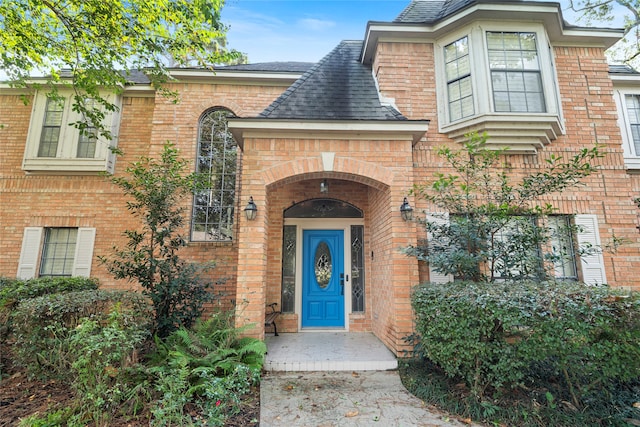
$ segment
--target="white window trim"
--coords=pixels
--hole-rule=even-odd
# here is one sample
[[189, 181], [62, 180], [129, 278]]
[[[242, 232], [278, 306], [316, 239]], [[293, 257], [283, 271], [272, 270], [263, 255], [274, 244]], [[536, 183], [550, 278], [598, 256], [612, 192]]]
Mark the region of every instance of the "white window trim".
[[[475, 131], [488, 133], [490, 146], [508, 146], [511, 152], [534, 153], [564, 133], [564, 126], [554, 60], [549, 48], [550, 44], [549, 38], [542, 24], [532, 23], [522, 23], [516, 24], [485, 21], [478, 21], [444, 37], [435, 42], [436, 79], [439, 131], [458, 142], [466, 141], [465, 134]], [[546, 109], [546, 113], [496, 113], [494, 109], [491, 76], [489, 68], [486, 34], [493, 31], [516, 32], [530, 32], [536, 34], [541, 76]], [[451, 122], [449, 115], [444, 53], [444, 47], [466, 36], [468, 37], [470, 61], [472, 72], [474, 115]]]
[[118, 107], [116, 112], [106, 112], [103, 126], [111, 133], [113, 139], [109, 141], [102, 137], [98, 137], [95, 158], [76, 158], [76, 152], [80, 134], [79, 130], [70, 124], [81, 120], [80, 115], [72, 110], [72, 90], [60, 90], [59, 95], [65, 98], [64, 108], [58, 148], [58, 153], [56, 157], [38, 157], [38, 150], [42, 131], [47, 99], [47, 92], [37, 90], [34, 95], [31, 117], [22, 166], [23, 170], [31, 174], [94, 174], [106, 172], [113, 173], [115, 162], [115, 155], [110, 148], [117, 146], [117, 139], [120, 119], [121, 97], [115, 94], [106, 96], [107, 101], [112, 103]]
[[[44, 233], [45, 227], [26, 227], [24, 230], [23, 239], [17, 274], [18, 278], [26, 280], [38, 277], [41, 263]], [[72, 274], [74, 276], [89, 277], [91, 272], [91, 267], [93, 259], [93, 252], [96, 232], [96, 228], [86, 227], [78, 227], [78, 229]]]
[[626, 168], [637, 173], [640, 173], [640, 154], [635, 153], [635, 147], [631, 130], [631, 125], [626, 105], [626, 95], [635, 95], [640, 96], [640, 87], [634, 88], [629, 87], [627, 88], [619, 88], [614, 90], [614, 97], [616, 104], [618, 115], [618, 124], [620, 128], [623, 144], [623, 151], [624, 161]]

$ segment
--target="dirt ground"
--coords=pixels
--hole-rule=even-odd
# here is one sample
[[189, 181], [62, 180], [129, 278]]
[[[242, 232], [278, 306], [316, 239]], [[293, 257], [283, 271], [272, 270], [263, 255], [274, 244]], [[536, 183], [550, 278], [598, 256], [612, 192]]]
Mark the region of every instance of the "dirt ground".
[[[29, 379], [24, 371], [12, 366], [10, 359], [0, 359], [0, 373], [2, 377], [0, 381], [0, 427], [10, 427], [18, 426], [21, 419], [36, 413], [44, 413], [53, 408], [67, 406], [72, 400], [74, 396], [68, 386], [54, 381], [43, 382]], [[254, 421], [260, 419], [260, 391], [258, 386], [244, 397], [240, 414], [228, 420], [225, 426], [232, 427], [248, 427], [260, 425]], [[136, 427], [149, 425], [149, 409], [143, 410], [135, 420], [124, 417], [120, 418], [114, 417], [110, 425], [117, 426]]]

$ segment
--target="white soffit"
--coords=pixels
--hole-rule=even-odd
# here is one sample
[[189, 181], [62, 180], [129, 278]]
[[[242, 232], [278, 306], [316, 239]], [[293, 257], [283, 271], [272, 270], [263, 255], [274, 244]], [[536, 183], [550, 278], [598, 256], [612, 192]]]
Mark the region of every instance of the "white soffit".
[[471, 7], [465, 8], [438, 22], [431, 24], [392, 22], [369, 22], [366, 29], [361, 61], [366, 64], [372, 62], [377, 43], [382, 39], [421, 39], [426, 40], [439, 38], [451, 31], [455, 31], [461, 26], [480, 20], [538, 22], [543, 24], [547, 31], [552, 43], [583, 45], [596, 45], [608, 48], [620, 40], [625, 32], [621, 29], [576, 27], [563, 25], [561, 11], [558, 4], [552, 3], [517, 3], [511, 4], [502, 2], [493, 4], [489, 3], [477, 3]]
[[415, 145], [427, 132], [429, 124], [429, 120], [377, 121], [355, 121], [351, 120], [335, 121], [289, 120], [235, 118], [229, 120], [229, 129], [238, 143], [242, 146], [245, 137], [272, 137], [276, 135], [294, 138], [310, 137], [319, 138], [335, 138], [339, 135], [343, 135], [347, 138], [366, 139], [402, 139], [410, 137]]

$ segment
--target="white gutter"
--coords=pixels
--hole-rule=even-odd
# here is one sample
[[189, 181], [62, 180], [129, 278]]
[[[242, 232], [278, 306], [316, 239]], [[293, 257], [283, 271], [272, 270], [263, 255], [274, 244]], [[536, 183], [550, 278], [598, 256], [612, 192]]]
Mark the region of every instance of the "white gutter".
[[180, 81], [201, 81], [213, 82], [220, 81], [225, 83], [234, 82], [238, 82], [268, 84], [289, 85], [301, 77], [303, 73], [287, 72], [249, 71], [236, 71], [212, 70], [202, 70], [170, 70], [170, 76]]

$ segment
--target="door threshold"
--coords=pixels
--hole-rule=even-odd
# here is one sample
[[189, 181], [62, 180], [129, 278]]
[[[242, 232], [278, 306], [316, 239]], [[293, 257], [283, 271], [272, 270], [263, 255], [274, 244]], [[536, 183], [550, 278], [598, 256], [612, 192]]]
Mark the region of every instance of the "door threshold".
[[304, 327], [299, 330], [299, 332], [348, 332], [347, 328], [341, 327], [333, 327], [335, 328], [327, 327]]

